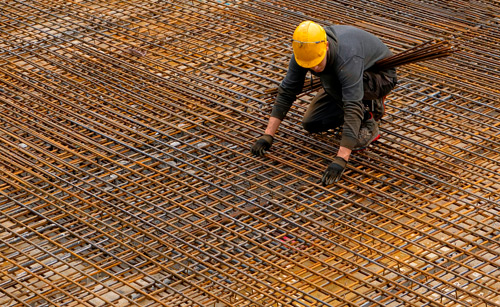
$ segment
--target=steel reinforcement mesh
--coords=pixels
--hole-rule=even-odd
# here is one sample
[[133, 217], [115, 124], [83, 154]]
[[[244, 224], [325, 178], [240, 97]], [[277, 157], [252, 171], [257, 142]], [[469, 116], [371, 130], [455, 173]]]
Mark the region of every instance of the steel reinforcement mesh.
[[[0, 2], [0, 306], [484, 306], [500, 306], [500, 13], [499, 1], [346, 1], [202, 0], [168, 1], [4, 0]], [[279, 130], [272, 148], [263, 159], [250, 156], [250, 146], [264, 130], [274, 99], [267, 94], [284, 78], [291, 53], [290, 38], [295, 26], [306, 18], [325, 24], [352, 24], [377, 35], [396, 53], [431, 39], [450, 39], [459, 49], [450, 57], [399, 67], [399, 84], [387, 99], [387, 113], [381, 124], [382, 138], [367, 150], [353, 155], [340, 183], [325, 188], [319, 184], [322, 173], [338, 149], [338, 134], [310, 135], [301, 130], [300, 120], [314, 93], [305, 93], [297, 100]]]

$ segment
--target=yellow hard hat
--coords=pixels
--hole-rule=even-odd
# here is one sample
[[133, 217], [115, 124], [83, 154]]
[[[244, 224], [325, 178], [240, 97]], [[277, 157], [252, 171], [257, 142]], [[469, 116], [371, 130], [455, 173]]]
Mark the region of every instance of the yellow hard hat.
[[293, 34], [292, 45], [296, 62], [301, 66], [305, 68], [309, 68], [314, 67], [321, 63], [326, 54], [327, 48], [327, 42], [326, 33], [322, 26], [312, 21], [304, 21], [298, 25]]

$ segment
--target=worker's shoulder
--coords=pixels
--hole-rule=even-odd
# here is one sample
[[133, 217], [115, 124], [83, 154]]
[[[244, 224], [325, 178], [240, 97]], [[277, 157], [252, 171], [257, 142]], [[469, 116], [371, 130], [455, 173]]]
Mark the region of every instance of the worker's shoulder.
[[340, 44], [346, 44], [350, 45], [354, 42], [364, 42], [364, 44], [378, 44], [378, 38], [374, 34], [362, 29], [355, 26], [349, 25], [333, 25], [326, 31], [332, 33], [339, 43]]
[[368, 33], [368, 32], [362, 29], [352, 25], [332, 25], [328, 27], [326, 27], [332, 30], [338, 35], [347, 33], [347, 34], [355, 32], [364, 33]]

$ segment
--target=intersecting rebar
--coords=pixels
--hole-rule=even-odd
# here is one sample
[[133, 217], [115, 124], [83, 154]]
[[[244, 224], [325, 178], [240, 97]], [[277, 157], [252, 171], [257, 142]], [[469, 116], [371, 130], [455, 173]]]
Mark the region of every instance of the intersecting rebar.
[[[8, 0], [0, 2], [0, 306], [495, 306], [500, 305], [500, 90], [500, 36], [498, 30], [499, 4], [494, 1], [472, 2], [400, 1], [279, 1], [189, 0], [183, 1]], [[291, 53], [288, 40], [296, 25], [307, 18], [325, 24], [331, 22], [356, 25], [377, 35], [397, 54], [428, 41], [443, 39], [461, 48], [448, 57], [410, 64], [398, 69], [399, 85], [387, 98], [386, 115], [381, 122], [382, 139], [363, 152], [354, 155], [340, 183], [329, 187], [319, 185], [321, 173], [337, 151], [338, 133], [306, 134], [300, 127], [301, 118], [316, 90], [312, 83], [297, 101], [280, 128], [273, 147], [263, 159], [251, 156], [248, 149], [265, 128], [272, 104], [271, 94], [284, 76]]]

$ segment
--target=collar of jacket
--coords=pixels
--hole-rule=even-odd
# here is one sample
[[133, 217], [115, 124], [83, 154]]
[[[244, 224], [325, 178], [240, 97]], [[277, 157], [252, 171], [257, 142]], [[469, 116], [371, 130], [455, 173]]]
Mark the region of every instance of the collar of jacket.
[[327, 35], [327, 39], [329, 44], [329, 48], [327, 58], [327, 67], [331, 67], [334, 64], [335, 60], [335, 56], [337, 53], [338, 49], [338, 45], [337, 38], [332, 28], [330, 27], [325, 27], [325, 31]]

